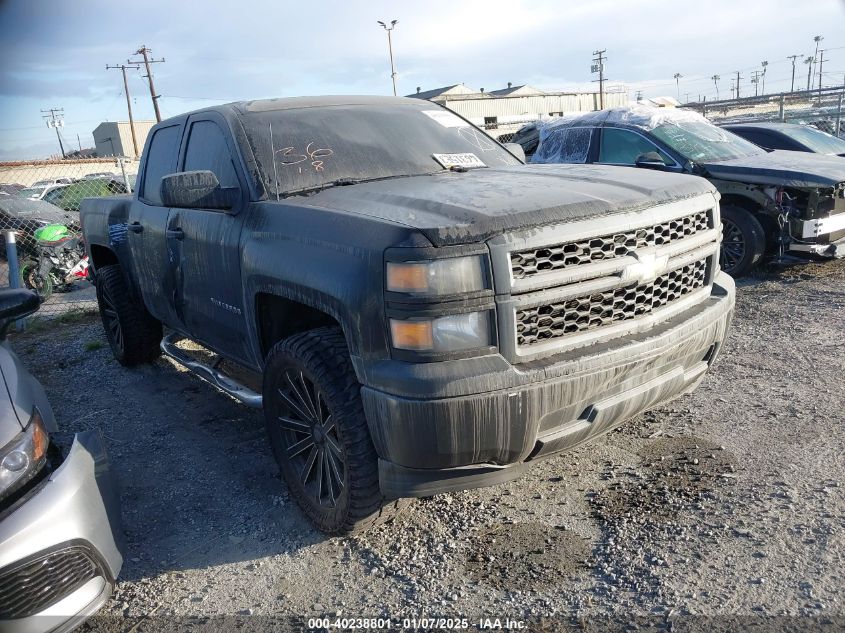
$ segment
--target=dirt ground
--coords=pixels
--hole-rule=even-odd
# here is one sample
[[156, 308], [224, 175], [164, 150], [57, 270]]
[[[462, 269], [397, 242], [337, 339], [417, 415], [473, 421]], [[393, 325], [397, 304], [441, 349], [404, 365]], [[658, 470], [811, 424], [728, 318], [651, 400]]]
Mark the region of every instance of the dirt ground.
[[131, 371], [113, 361], [96, 318], [13, 336], [13, 345], [45, 385], [63, 430], [101, 429], [121, 485], [128, 550], [117, 590], [102, 612], [120, 622], [177, 622], [181, 617], [214, 615], [372, 617], [407, 618], [435, 617], [504, 618], [534, 622], [539, 616], [587, 629], [592, 618], [646, 616], [670, 626], [688, 616], [707, 616], [719, 624], [739, 617], [762, 622], [816, 623], [826, 631], [845, 626], [845, 364], [845, 261], [772, 268], [739, 284], [735, 321], [724, 353], [698, 390], [663, 408], [643, 414], [611, 434], [576, 451], [541, 462], [523, 479], [495, 487], [415, 501], [397, 520], [357, 538], [327, 538], [314, 530], [288, 495], [266, 443], [262, 417], [165, 360]]

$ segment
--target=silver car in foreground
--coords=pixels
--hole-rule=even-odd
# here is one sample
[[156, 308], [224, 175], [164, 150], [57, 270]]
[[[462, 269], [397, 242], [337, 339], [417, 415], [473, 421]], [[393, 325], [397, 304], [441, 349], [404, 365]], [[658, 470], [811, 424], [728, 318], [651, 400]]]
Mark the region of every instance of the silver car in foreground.
[[3, 382], [0, 386], [0, 629], [6, 633], [60, 631], [73, 629], [98, 610], [109, 597], [122, 564], [123, 542], [118, 495], [102, 440], [96, 431], [80, 433], [73, 437], [69, 449], [64, 449], [52, 410], [42, 386], [26, 369], [9, 346], [5, 334], [13, 320], [34, 312], [39, 306], [38, 296], [28, 290], [0, 290], [0, 372]]

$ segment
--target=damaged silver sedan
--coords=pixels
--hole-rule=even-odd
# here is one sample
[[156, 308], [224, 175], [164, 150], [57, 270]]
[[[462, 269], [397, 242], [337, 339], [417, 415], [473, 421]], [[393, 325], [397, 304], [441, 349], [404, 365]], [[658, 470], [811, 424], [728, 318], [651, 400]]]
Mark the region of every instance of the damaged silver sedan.
[[96, 431], [80, 433], [64, 442], [43, 388], [21, 363], [4, 338], [6, 331], [13, 320], [34, 312], [39, 306], [38, 296], [28, 290], [2, 290], [0, 294], [0, 372], [4, 383], [0, 399], [0, 630], [8, 633], [70, 631], [99, 609], [110, 596], [121, 565], [123, 544], [119, 498], [102, 440]]

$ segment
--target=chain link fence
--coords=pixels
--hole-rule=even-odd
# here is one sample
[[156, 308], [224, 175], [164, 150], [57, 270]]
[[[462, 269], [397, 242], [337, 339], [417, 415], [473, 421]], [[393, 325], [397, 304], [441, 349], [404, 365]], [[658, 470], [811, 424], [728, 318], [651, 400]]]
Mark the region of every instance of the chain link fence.
[[[81, 199], [129, 193], [133, 190], [137, 173], [137, 162], [120, 159], [87, 159], [83, 160], [20, 161], [0, 164], [0, 233], [0, 284], [4, 287], [28, 287], [42, 296], [42, 306], [34, 318], [50, 318], [76, 312], [96, 310], [96, 292], [87, 275], [88, 264], [81, 233], [79, 213]], [[9, 258], [14, 251], [15, 259], [10, 265]], [[7, 246], [13, 240], [14, 247]]]

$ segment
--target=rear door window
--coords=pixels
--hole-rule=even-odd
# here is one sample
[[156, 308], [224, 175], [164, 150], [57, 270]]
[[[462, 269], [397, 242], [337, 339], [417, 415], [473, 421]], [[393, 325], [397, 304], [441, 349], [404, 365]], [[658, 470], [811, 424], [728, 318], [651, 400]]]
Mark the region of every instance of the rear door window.
[[147, 156], [145, 169], [143, 190], [141, 196], [144, 201], [153, 206], [162, 206], [160, 192], [161, 178], [175, 171], [181, 137], [181, 125], [174, 125], [158, 129], [151, 140]]

